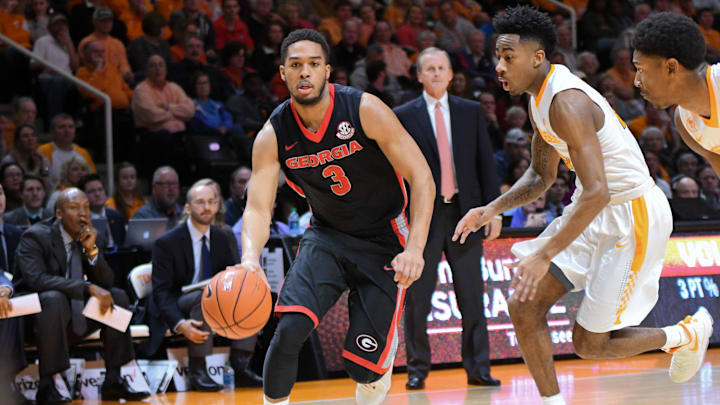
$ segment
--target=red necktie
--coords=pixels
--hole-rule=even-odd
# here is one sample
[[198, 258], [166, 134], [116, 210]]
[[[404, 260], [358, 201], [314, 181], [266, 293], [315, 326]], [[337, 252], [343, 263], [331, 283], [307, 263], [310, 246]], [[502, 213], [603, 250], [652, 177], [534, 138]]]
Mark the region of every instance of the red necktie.
[[435, 116], [436, 136], [441, 168], [441, 195], [448, 200], [452, 198], [455, 193], [455, 183], [452, 162], [452, 157], [445, 123], [441, 108], [440, 102], [437, 102], [435, 106]]

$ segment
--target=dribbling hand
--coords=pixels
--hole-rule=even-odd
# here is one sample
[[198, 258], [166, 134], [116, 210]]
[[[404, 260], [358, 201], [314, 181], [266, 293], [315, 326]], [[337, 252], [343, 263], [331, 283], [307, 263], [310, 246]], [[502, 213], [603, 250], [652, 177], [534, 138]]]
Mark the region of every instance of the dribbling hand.
[[246, 261], [239, 264], [231, 266], [227, 266], [225, 270], [239, 270], [244, 269], [247, 271], [251, 271], [256, 272], [267, 286], [270, 290], [270, 286], [265, 272], [262, 268], [259, 263], [250, 261]]

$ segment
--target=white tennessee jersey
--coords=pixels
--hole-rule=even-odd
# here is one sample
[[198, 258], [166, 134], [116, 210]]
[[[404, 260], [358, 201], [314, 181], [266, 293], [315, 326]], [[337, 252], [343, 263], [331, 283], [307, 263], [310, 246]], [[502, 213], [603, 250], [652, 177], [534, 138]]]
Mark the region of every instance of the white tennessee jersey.
[[720, 93], [720, 64], [716, 64], [706, 69], [706, 78], [709, 90], [711, 105], [711, 113], [710, 120], [695, 113], [678, 106], [677, 109], [684, 127], [691, 136], [704, 148], [715, 153], [720, 154], [720, 128], [718, 124], [718, 119], [719, 113], [716, 95]]
[[[556, 94], [569, 89], [576, 89], [585, 93], [602, 111], [604, 115], [604, 123], [602, 129], [596, 132], [601, 149], [608, 188], [611, 199], [621, 199], [631, 193], [637, 193], [638, 189], [646, 189], [654, 184], [637, 141], [624, 123], [615, 112], [604, 97], [588, 84], [573, 74], [564, 65], [552, 65], [537, 97], [532, 96], [529, 102], [535, 127], [540, 136], [557, 151], [567, 166], [574, 171], [574, 166], [569, 154], [567, 145], [551, 127], [549, 113], [552, 102]], [[576, 182], [577, 189], [573, 196], [573, 200], [580, 196], [583, 189], [579, 177]]]

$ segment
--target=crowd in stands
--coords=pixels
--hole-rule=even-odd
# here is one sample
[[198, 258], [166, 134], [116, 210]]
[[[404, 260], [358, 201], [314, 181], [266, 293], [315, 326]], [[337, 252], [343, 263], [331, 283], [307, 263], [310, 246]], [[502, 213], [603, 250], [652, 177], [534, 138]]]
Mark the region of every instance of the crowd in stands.
[[[217, 217], [238, 234], [246, 185], [250, 175], [252, 140], [274, 109], [290, 95], [278, 71], [281, 41], [292, 29], [315, 28], [324, 35], [331, 46], [332, 82], [366, 90], [393, 108], [421, 94], [414, 63], [420, 51], [433, 45], [449, 52], [455, 75], [449, 93], [480, 102], [493, 148], [498, 178], [506, 192], [531, 164], [530, 145], [533, 131], [527, 113], [528, 96], [512, 97], [500, 87], [495, 74], [496, 56], [492, 17], [510, 5], [530, 3], [550, 13], [557, 29], [558, 43], [550, 58], [553, 63], [564, 64], [605, 96], [640, 144], [652, 176], [668, 198], [701, 198], [712, 210], [720, 210], [720, 180], [706, 161], [683, 146], [669, 110], [657, 110], [643, 100], [634, 84], [631, 42], [634, 27], [651, 13], [666, 11], [682, 13], [696, 20], [707, 42], [707, 62], [720, 61], [720, 2], [708, 0], [564, 0], [578, 15], [576, 46], [568, 13], [546, 0], [351, 0], [0, 0], [0, 33], [60, 69], [109, 95], [112, 108], [115, 162], [115, 188], [109, 197], [95, 165], [105, 161], [103, 100], [41, 64], [0, 42], [0, 100], [7, 108], [0, 110], [0, 180], [6, 201], [4, 221], [24, 228], [55, 215], [55, 203], [64, 190], [77, 186], [87, 194], [93, 217], [108, 217], [116, 246], [124, 237], [121, 225], [133, 218], [167, 217], [172, 225], [183, 222], [183, 190], [194, 180], [183, 142], [188, 136], [216, 136], [232, 149], [238, 169], [219, 187], [230, 192]], [[576, 187], [573, 173], [561, 161], [556, 181], [545, 195], [533, 203], [505, 213], [505, 225], [515, 227], [545, 226], [563, 211]], [[307, 204], [280, 180], [275, 216], [275, 233], [287, 232], [284, 222], [294, 207], [301, 214], [308, 211]]]

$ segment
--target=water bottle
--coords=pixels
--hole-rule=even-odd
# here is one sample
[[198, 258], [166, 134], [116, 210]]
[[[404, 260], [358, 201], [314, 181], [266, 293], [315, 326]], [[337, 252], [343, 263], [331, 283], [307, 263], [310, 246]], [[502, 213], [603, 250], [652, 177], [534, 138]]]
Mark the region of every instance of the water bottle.
[[234, 371], [229, 361], [225, 364], [223, 371], [223, 383], [224, 389], [229, 390], [234, 390]]
[[290, 235], [294, 237], [300, 234], [299, 223], [299, 216], [297, 212], [296, 208], [292, 208], [291, 212], [288, 218], [288, 226], [290, 231]]

